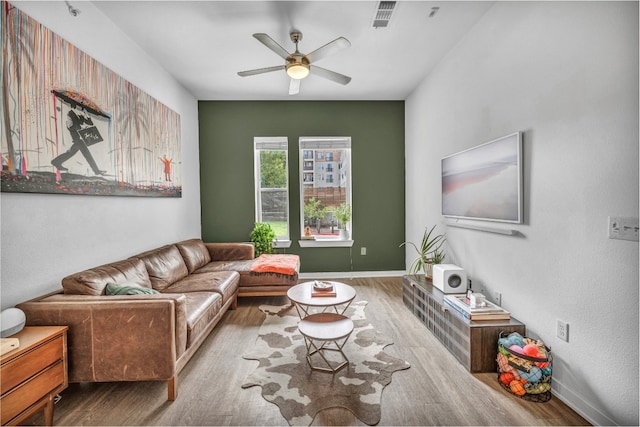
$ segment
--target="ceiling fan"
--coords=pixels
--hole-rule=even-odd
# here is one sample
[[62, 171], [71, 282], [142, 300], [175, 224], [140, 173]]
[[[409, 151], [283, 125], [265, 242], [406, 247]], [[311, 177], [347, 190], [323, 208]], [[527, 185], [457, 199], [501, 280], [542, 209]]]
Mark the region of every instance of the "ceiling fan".
[[308, 76], [310, 73], [322, 77], [340, 84], [345, 85], [351, 81], [351, 77], [329, 70], [322, 68], [312, 64], [328, 55], [351, 45], [349, 41], [344, 37], [340, 37], [332, 41], [310, 53], [306, 55], [298, 51], [298, 43], [302, 38], [302, 33], [295, 30], [290, 33], [290, 38], [295, 44], [295, 52], [289, 53], [266, 33], [257, 33], [252, 35], [254, 37], [285, 60], [284, 65], [256, 69], [238, 72], [239, 76], [243, 77], [283, 70], [291, 77], [289, 91], [289, 95], [294, 95], [299, 93], [301, 80]]

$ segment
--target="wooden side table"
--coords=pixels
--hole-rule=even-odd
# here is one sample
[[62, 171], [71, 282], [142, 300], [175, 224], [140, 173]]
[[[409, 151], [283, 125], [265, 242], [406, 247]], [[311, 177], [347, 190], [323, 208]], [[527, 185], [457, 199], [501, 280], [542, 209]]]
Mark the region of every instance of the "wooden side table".
[[0, 400], [2, 425], [16, 425], [21, 423], [38, 411], [44, 409], [45, 423], [49, 426], [53, 424], [54, 402], [54, 397], [68, 386], [67, 365], [67, 326], [35, 326], [26, 328], [11, 337], [19, 338], [20, 344], [19, 348], [2, 355], [0, 361], [1, 365], [0, 370], [1, 395]]

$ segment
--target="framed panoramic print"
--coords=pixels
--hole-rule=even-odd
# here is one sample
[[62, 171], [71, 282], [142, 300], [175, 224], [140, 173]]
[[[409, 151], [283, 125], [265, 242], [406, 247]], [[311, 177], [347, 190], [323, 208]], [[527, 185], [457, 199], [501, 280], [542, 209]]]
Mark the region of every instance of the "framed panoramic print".
[[446, 157], [441, 160], [442, 186], [442, 215], [446, 217], [515, 223], [522, 223], [522, 196], [523, 192], [522, 169], [522, 135], [520, 131]]
[[1, 192], [164, 197], [182, 197], [181, 129], [179, 115], [30, 17], [8, 2], [3, 1], [1, 22], [2, 42], [2, 127], [0, 148], [2, 157]]

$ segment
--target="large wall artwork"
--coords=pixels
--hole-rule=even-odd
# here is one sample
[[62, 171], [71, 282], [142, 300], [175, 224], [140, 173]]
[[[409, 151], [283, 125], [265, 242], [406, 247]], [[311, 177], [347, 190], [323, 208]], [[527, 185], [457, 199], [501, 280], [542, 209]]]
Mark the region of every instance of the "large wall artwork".
[[10, 3], [2, 1], [2, 131], [0, 148], [2, 157], [1, 191], [8, 192], [130, 196], [180, 197], [182, 192], [180, 125], [180, 116], [170, 109], [22, 12]]

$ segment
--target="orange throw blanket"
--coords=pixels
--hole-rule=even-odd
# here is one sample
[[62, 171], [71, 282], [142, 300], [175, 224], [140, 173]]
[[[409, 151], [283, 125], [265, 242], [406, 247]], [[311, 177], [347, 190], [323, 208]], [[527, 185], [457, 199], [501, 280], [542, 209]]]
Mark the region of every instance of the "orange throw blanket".
[[295, 275], [299, 262], [299, 255], [273, 254], [261, 254], [252, 264], [250, 270], [251, 273], [276, 273], [286, 275]]

